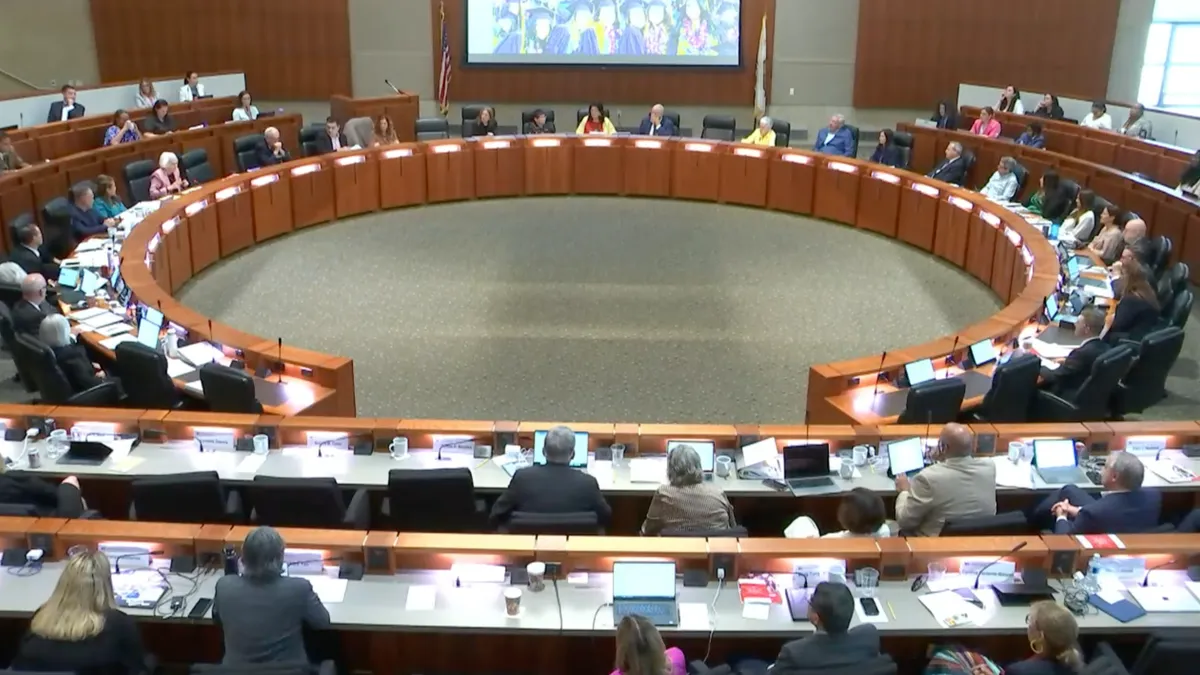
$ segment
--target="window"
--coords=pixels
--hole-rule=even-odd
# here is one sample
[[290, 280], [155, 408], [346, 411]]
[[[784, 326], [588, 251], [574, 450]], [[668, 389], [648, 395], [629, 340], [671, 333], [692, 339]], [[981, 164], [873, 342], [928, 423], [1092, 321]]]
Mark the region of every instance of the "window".
[[1151, 106], [1188, 114], [1200, 114], [1200, 3], [1195, 0], [1157, 0], [1148, 36], [1138, 97], [1139, 102]]

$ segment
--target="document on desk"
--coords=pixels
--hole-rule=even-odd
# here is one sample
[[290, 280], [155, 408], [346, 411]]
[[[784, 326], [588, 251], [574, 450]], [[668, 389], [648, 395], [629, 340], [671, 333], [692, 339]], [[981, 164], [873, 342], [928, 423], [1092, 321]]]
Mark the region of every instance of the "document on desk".
[[941, 626], [948, 628], [971, 625], [981, 625], [986, 613], [983, 610], [969, 603], [955, 592], [951, 591], [923, 594], [918, 599], [926, 608]]
[[117, 322], [93, 331], [105, 337], [111, 337], [119, 334], [128, 332], [134, 330], [132, 325], [122, 322]]
[[76, 321], [83, 322], [94, 317], [104, 314], [109, 313], [109, 310], [99, 307], [91, 307], [70, 314], [68, 318]]
[[167, 373], [170, 378], [180, 377], [196, 370], [195, 368], [179, 359], [167, 358]]
[[1031, 342], [1031, 349], [1038, 355], [1046, 359], [1066, 358], [1075, 347], [1070, 345], [1060, 345], [1043, 341], [1039, 339], [1035, 338]]
[[707, 603], [699, 602], [701, 603], [679, 603], [679, 624], [678, 628], [684, 630], [707, 630], [711, 627], [709, 611], [709, 607]]
[[81, 325], [94, 330], [123, 321], [125, 317], [111, 312], [104, 312], [80, 321]]
[[644, 483], [661, 484], [666, 482], [667, 474], [667, 463], [665, 458], [636, 458], [629, 460], [630, 481], [636, 483]]
[[1020, 461], [1015, 464], [1009, 460], [1007, 456], [994, 456], [993, 460], [996, 468], [996, 486], [1027, 489], [1033, 489], [1032, 467], [1029, 461]]
[[312, 586], [315, 593], [323, 604], [331, 604], [343, 602], [345, 594], [347, 588], [348, 580], [334, 578], [322, 575], [306, 575], [301, 577], [309, 581]]
[[178, 351], [181, 357], [198, 367], [217, 360], [224, 355], [222, 352], [208, 342], [198, 342], [182, 347], [180, 347]]
[[100, 341], [99, 345], [106, 349], [113, 350], [119, 344], [130, 341], [136, 341], [136, 336], [126, 333], [125, 333]]
[[1139, 605], [1147, 612], [1191, 613], [1200, 612], [1200, 603], [1187, 588], [1173, 587], [1147, 587], [1136, 586], [1128, 588], [1128, 592]]
[[430, 611], [435, 609], [437, 592], [436, 586], [426, 585], [415, 585], [410, 587], [407, 594], [405, 607], [406, 611]]

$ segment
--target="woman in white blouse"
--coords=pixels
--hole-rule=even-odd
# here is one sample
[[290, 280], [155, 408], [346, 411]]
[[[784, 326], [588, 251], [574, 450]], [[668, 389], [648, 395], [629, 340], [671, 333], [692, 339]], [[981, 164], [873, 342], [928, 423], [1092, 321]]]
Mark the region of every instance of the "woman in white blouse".
[[1094, 209], [1095, 201], [1095, 195], [1092, 190], [1084, 189], [1078, 193], [1075, 209], [1063, 222], [1058, 233], [1058, 240], [1072, 248], [1078, 248], [1090, 239], [1095, 223]]
[[800, 516], [785, 529], [785, 538], [817, 538], [886, 537], [892, 536], [892, 529], [886, 520], [886, 509], [880, 496], [865, 488], [854, 488], [842, 499], [837, 511], [838, 524], [845, 529], [820, 535], [815, 523], [809, 516]]
[[257, 119], [259, 112], [257, 108], [252, 103], [252, 96], [246, 91], [241, 91], [238, 97], [239, 106], [233, 110], [232, 117], [232, 121], [252, 121]]
[[1010, 84], [1004, 91], [999, 102], [995, 107], [995, 111], [1008, 112], [1020, 115], [1026, 113], [1020, 97], [1020, 91], [1015, 87]]
[[194, 71], [189, 71], [185, 77], [183, 85], [180, 89], [180, 102], [189, 102], [205, 96], [204, 85], [198, 82], [198, 73]]
[[1111, 131], [1113, 127], [1112, 117], [1107, 113], [1107, 109], [1105, 103], [1096, 100], [1092, 105], [1090, 114], [1080, 121], [1080, 125], [1089, 128], [1107, 130]]
[[135, 108], [152, 108], [154, 104], [158, 99], [157, 93], [153, 84], [149, 79], [143, 78], [139, 83], [139, 88], [135, 103]]

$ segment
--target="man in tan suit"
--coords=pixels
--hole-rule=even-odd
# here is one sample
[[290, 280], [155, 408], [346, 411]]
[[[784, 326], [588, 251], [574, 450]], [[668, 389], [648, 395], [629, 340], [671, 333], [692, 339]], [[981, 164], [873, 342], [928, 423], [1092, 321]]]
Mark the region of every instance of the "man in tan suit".
[[974, 435], [963, 425], [952, 423], [944, 426], [940, 434], [937, 448], [933, 453], [934, 464], [923, 469], [910, 480], [903, 474], [896, 476], [897, 499], [896, 504], [896, 517], [902, 533], [920, 536], [938, 536], [946, 520], [996, 515], [996, 466], [990, 458], [974, 458]]

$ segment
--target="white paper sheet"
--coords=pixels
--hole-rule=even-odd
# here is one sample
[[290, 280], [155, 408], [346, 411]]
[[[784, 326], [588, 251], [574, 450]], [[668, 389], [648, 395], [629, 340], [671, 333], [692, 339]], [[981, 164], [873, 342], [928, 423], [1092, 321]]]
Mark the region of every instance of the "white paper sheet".
[[263, 454], [252, 454], [241, 460], [234, 471], [239, 474], [256, 474], [269, 455]]
[[207, 342], [199, 342], [178, 348], [180, 356], [198, 367], [218, 359], [223, 356], [222, 352]]
[[743, 617], [749, 619], [762, 620], [764, 621], [769, 619], [771, 604], [760, 602], [745, 602], [743, 605]]
[[992, 458], [996, 468], [996, 482], [997, 486], [1016, 488], [1033, 489], [1032, 469], [1029, 461], [1020, 461], [1014, 465], [1006, 456], [996, 456]]
[[83, 326], [94, 330], [105, 326], [123, 321], [124, 317], [111, 312], [106, 312], [88, 318], [80, 322]]
[[861, 623], [872, 623], [877, 624], [886, 623], [889, 621], [887, 604], [881, 598], [873, 598], [879, 611], [873, 616], [866, 614], [863, 604], [864, 599], [855, 598], [855, 609], [856, 615]]
[[969, 603], [953, 591], [925, 594], [918, 598], [940, 625], [949, 628], [968, 625], [981, 625], [985, 615], [984, 611]]
[[705, 603], [679, 603], [679, 628], [683, 630], [708, 630], [711, 626], [709, 612], [709, 606]]
[[180, 377], [192, 372], [196, 369], [180, 360], [168, 358], [167, 361], [167, 372], [169, 377], [173, 378]]
[[1068, 345], [1061, 345], [1047, 342], [1034, 338], [1031, 342], [1031, 347], [1039, 356], [1050, 359], [1060, 358], [1064, 358], [1076, 347]]
[[100, 345], [106, 349], [112, 350], [118, 345], [124, 342], [131, 341], [136, 341], [136, 337], [128, 333], [124, 333], [119, 335], [100, 341]]
[[126, 333], [133, 330], [133, 326], [129, 324], [121, 322], [117, 322], [103, 327], [94, 331], [105, 337], [111, 337], [122, 333]]
[[108, 310], [100, 307], [91, 307], [70, 314], [68, 317], [69, 319], [81, 322], [86, 321], [91, 318], [108, 313]]
[[323, 604], [331, 604], [343, 602], [348, 583], [347, 579], [339, 579], [321, 575], [321, 576], [314, 575], [312, 576], [304, 576], [311, 584], [314, 591]]
[[666, 482], [667, 475], [665, 458], [634, 458], [629, 461], [630, 482], [661, 484]]
[[430, 611], [434, 609], [436, 602], [437, 590], [435, 586], [421, 585], [415, 585], [410, 587], [407, 594], [405, 607], [406, 611]]

